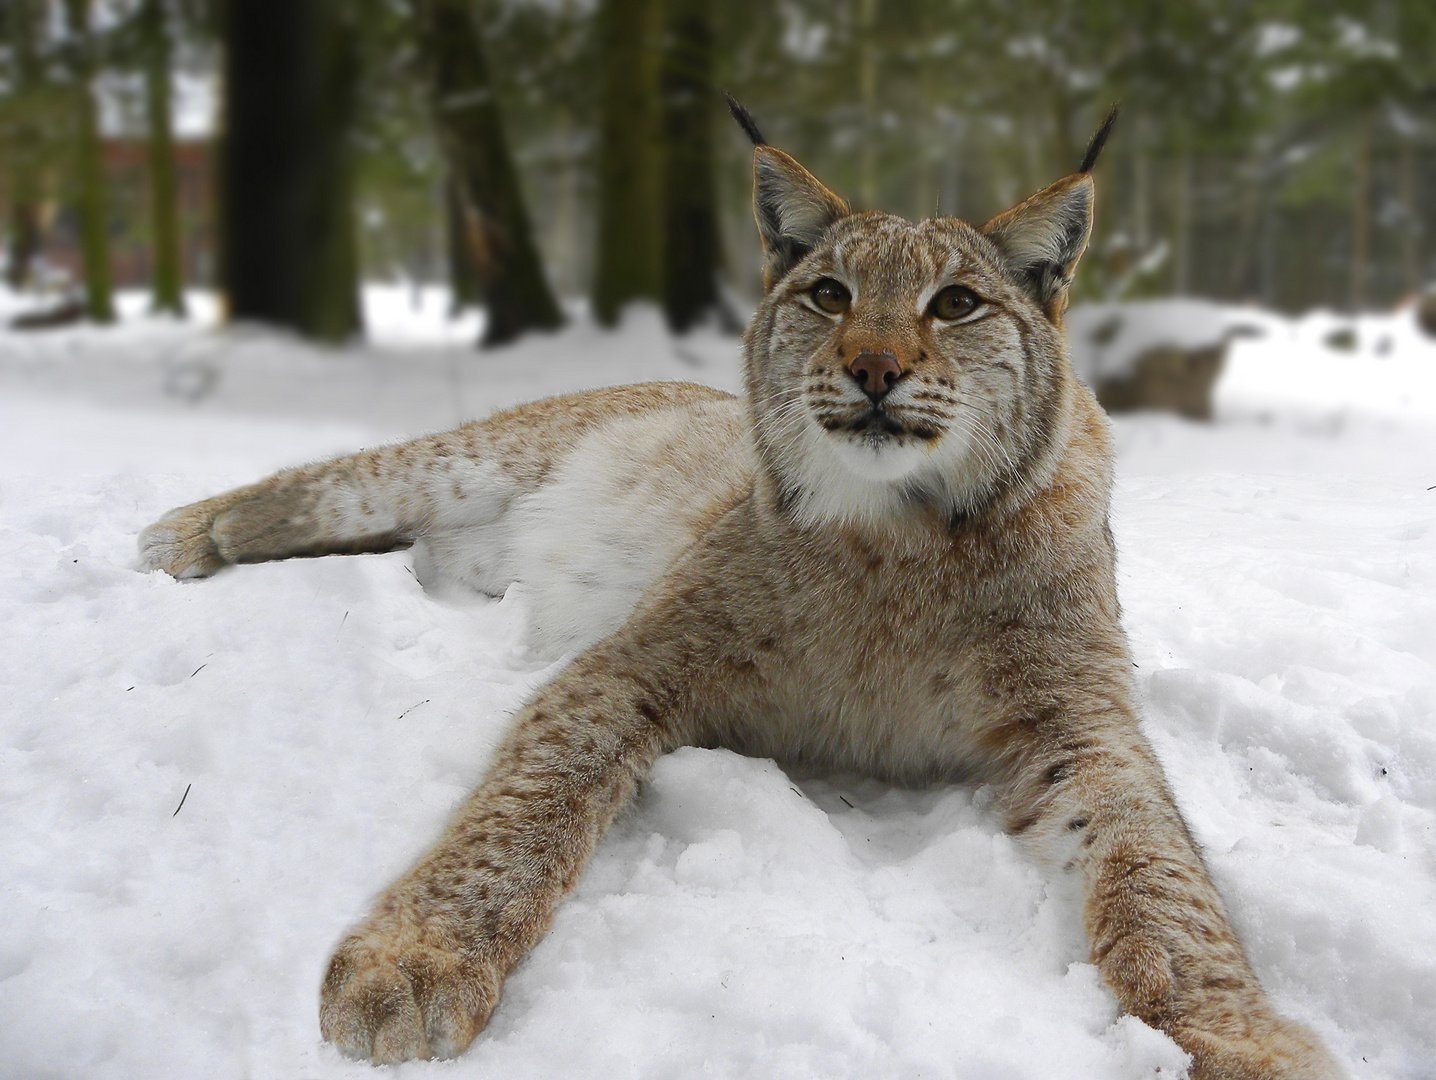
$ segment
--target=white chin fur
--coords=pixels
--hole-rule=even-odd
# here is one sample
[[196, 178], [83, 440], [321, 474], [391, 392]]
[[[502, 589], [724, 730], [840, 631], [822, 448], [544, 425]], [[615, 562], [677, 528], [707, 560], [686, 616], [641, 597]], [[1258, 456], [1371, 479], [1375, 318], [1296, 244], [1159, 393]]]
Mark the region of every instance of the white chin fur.
[[928, 448], [910, 443], [900, 445], [891, 439], [884, 439], [876, 444], [865, 437], [857, 437], [843, 432], [829, 437], [829, 446], [846, 470], [865, 480], [883, 482], [900, 480], [932, 459]]

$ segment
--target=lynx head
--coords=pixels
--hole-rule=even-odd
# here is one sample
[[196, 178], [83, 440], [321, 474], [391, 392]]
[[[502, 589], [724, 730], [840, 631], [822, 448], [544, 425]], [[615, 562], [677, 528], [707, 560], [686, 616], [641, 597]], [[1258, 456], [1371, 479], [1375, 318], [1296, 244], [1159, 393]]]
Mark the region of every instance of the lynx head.
[[734, 113], [756, 144], [754, 209], [765, 252], [765, 295], [745, 340], [746, 386], [761, 460], [781, 502], [803, 521], [882, 525], [921, 505], [959, 521], [1004, 493], [1039, 485], [1062, 450], [1068, 397], [1074, 389], [1061, 329], [1071, 275], [1090, 235], [1093, 187], [1089, 171], [1115, 118], [1115, 110], [1094, 139], [1080, 170], [978, 228], [952, 217], [913, 222], [883, 213], [854, 211], [791, 157], [765, 143], [747, 114], [729, 99]]

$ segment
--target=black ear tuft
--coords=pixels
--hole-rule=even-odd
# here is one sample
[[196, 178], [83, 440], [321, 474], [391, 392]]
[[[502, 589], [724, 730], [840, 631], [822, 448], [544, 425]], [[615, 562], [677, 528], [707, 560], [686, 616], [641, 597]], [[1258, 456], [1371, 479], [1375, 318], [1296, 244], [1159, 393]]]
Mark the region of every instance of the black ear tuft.
[[749, 137], [755, 146], [768, 145], [749, 112], [734, 99], [727, 91], [721, 91], [727, 103], [730, 112], [734, 119]]
[[1118, 118], [1120, 111], [1120, 103], [1113, 107], [1089, 143], [1082, 162], [1077, 171], [1081, 174], [1090, 173], [1095, 165]]

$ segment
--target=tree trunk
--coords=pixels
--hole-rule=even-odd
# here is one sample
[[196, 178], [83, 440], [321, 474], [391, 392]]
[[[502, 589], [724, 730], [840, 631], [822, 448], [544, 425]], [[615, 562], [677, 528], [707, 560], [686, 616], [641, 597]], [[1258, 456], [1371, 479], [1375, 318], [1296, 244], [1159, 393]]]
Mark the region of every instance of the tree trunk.
[[[555, 328], [563, 319], [542, 270], [494, 94], [480, 29], [466, 0], [412, 0], [428, 66], [435, 121], [451, 179], [456, 226], [485, 301], [487, 317], [482, 345], [491, 346], [510, 341], [529, 330]], [[455, 288], [465, 287], [461, 277]]]
[[1136, 117], [1134, 137], [1131, 141], [1133, 148], [1132, 203], [1131, 209], [1137, 259], [1143, 259], [1151, 252], [1152, 238], [1152, 212], [1150, 150], [1148, 142], [1148, 120], [1145, 112], [1139, 112]]
[[580, 161], [581, 153], [576, 151], [573, 120], [567, 108], [560, 108], [556, 141], [562, 148], [562, 162], [555, 178], [554, 211], [550, 222], [549, 263], [551, 272], [560, 295], [577, 296], [583, 287], [581, 256], [586, 247], [582, 237], [579, 201], [581, 180], [586, 171], [586, 162]]
[[220, 282], [228, 297], [230, 318], [271, 322], [320, 341], [343, 342], [361, 331], [357, 248], [353, 210], [353, 161], [349, 145], [357, 80], [355, 44], [339, 0], [237, 0], [222, 5], [226, 80], [224, 137], [221, 154], [221, 227]]
[[35, 258], [41, 248], [41, 233], [38, 207], [34, 183], [17, 170], [13, 179], [12, 203], [10, 211], [8, 258], [6, 269], [6, 284], [16, 292], [28, 286]]
[[96, 65], [93, 40], [90, 29], [90, 0], [66, 0], [67, 29], [72, 41], [75, 122], [76, 126], [75, 171], [76, 195], [80, 222], [86, 313], [91, 320], [104, 323], [113, 322], [115, 317], [108, 239], [108, 214], [96, 104], [92, 85]]
[[614, 325], [624, 304], [637, 299], [659, 299], [659, 262], [658, 151], [656, 135], [657, 72], [654, 57], [655, 18], [660, 11], [656, 0], [601, 0], [598, 17], [604, 69], [599, 174], [598, 237], [593, 287], [593, 310], [600, 324]]
[[719, 99], [712, 85], [713, 33], [707, 0], [667, 0], [662, 79], [662, 112], [665, 156], [663, 174], [663, 304], [669, 327], [679, 333], [689, 329], [719, 305], [718, 276], [720, 264], [711, 121]]
[[[40, 135], [35, 118], [28, 116], [14, 123], [10, 150], [9, 235], [6, 283], [15, 291], [28, 285], [33, 262], [41, 246], [40, 208]], [[14, 89], [17, 98], [27, 97], [38, 90], [41, 79], [38, 57], [36, 16], [39, 12], [39, 5], [20, 2], [0, 16], [12, 50]]]
[[163, 0], [142, 0], [140, 15], [144, 40], [144, 60], [147, 114], [153, 260], [153, 287], [152, 310], [184, 315], [185, 310], [180, 242], [177, 185], [173, 143], [170, 76], [171, 52], [170, 29]]
[[875, 38], [877, 31], [877, 0], [859, 0], [859, 46], [858, 69], [860, 95], [862, 108], [862, 135], [860, 157], [859, 193], [863, 209], [876, 209], [877, 196], [878, 110], [877, 78], [878, 58]]
[[1352, 213], [1352, 230], [1349, 299], [1350, 308], [1357, 313], [1366, 306], [1370, 239], [1370, 201], [1372, 150], [1372, 119], [1370, 113], [1363, 113], [1358, 121]]
[[1179, 296], [1186, 296], [1190, 289], [1190, 272], [1191, 222], [1192, 212], [1191, 181], [1192, 163], [1190, 153], [1184, 146], [1174, 164], [1173, 183], [1173, 292]]
[[1050, 114], [1053, 162], [1048, 174], [1055, 176], [1065, 176], [1074, 171], [1081, 162], [1083, 148], [1073, 142], [1074, 118], [1073, 102], [1070, 87], [1057, 81], [1054, 76], [1054, 83], [1048, 90], [1048, 109]]
[[1260, 304], [1266, 308], [1276, 307], [1278, 264], [1278, 232], [1281, 223], [1273, 179], [1264, 186], [1261, 207], [1261, 218], [1258, 228], [1260, 237], [1258, 295]]
[[446, 177], [443, 187], [445, 242], [450, 284], [450, 314], [455, 315], [468, 308], [480, 307], [483, 300], [474, 254], [469, 238], [469, 228], [473, 215], [466, 214], [458, 183], [453, 177]]
[[[939, 215], [941, 201], [939, 171], [941, 158], [935, 149], [943, 144], [935, 118], [936, 103], [943, 101], [943, 88], [934, 78], [936, 65], [925, 49], [916, 62], [915, 76], [918, 89], [918, 100], [914, 108], [913, 125], [919, 148], [914, 170], [913, 220], [921, 220]], [[932, 40], [937, 29], [932, 10], [924, 5], [918, 20], [918, 30], [921, 40]]]
[[1398, 167], [1398, 196], [1403, 212], [1403, 225], [1401, 229], [1401, 257], [1403, 290], [1408, 293], [1415, 292], [1421, 285], [1419, 266], [1419, 241], [1421, 221], [1417, 205], [1417, 194], [1414, 137], [1409, 131], [1402, 136]]
[[1244, 176], [1239, 179], [1241, 193], [1237, 232], [1232, 242], [1233, 258], [1226, 284], [1225, 294], [1227, 299], [1237, 302], [1251, 299], [1255, 292], [1250, 280], [1254, 254], [1258, 240], [1257, 222], [1262, 192], [1263, 179], [1266, 172], [1264, 159], [1257, 154], [1246, 167]]

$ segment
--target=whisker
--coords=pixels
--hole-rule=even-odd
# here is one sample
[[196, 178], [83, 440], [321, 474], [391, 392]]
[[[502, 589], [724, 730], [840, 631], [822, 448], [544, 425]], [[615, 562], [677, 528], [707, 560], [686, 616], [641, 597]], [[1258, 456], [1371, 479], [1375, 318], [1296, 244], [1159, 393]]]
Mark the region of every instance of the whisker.
[[968, 415], [973, 425], [973, 432], [980, 435], [993, 449], [999, 453], [1006, 464], [1009, 476], [1016, 476], [1019, 471], [1016, 464], [1008, 450], [984, 424], [979, 416], [969, 411]]
[[971, 419], [960, 415], [957, 419], [958, 428], [968, 437], [968, 444], [977, 457], [979, 465], [984, 472], [993, 473], [997, 472], [993, 451], [989, 441], [981, 437], [984, 433], [975, 428]]

